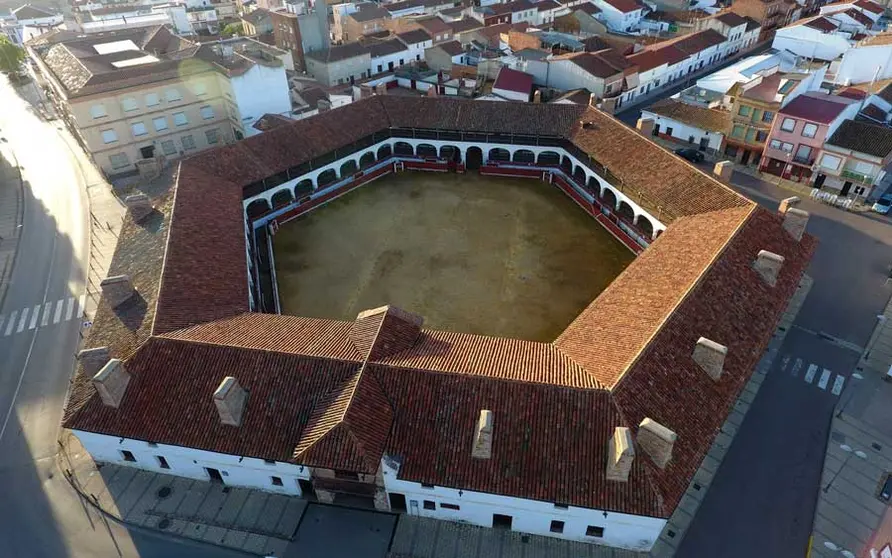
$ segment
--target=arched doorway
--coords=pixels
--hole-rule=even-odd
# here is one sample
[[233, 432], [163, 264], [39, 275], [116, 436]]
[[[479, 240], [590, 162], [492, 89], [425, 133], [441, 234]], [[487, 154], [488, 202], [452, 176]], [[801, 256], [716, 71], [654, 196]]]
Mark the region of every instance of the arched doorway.
[[573, 164], [569, 157], [564, 156], [561, 161], [560, 165], [564, 172], [568, 174], [572, 174], [573, 170]]
[[510, 152], [508, 150], [501, 148], [494, 148], [489, 150], [488, 157], [488, 161], [507, 162], [511, 160]]
[[425, 158], [438, 158], [438, 153], [436, 147], [430, 144], [423, 143], [416, 146], [416, 152], [417, 156]]
[[392, 155], [392, 147], [388, 144], [380, 146], [377, 152], [377, 160], [380, 161]]
[[313, 190], [313, 185], [312, 181], [308, 179], [304, 179], [299, 182], [295, 187], [295, 198], [300, 199], [307, 196], [312, 194]]
[[461, 163], [461, 151], [457, 147], [449, 145], [445, 145], [440, 148], [439, 156], [447, 161], [451, 161], [457, 163]]
[[520, 149], [515, 152], [513, 158], [513, 162], [520, 163], [531, 164], [535, 162], [535, 155], [531, 150]]
[[324, 171], [318, 176], [317, 181], [318, 187], [322, 187], [333, 183], [337, 180], [337, 176], [334, 169], [329, 169]]
[[577, 165], [574, 171], [573, 176], [574, 181], [578, 184], [582, 186], [586, 185], [587, 177], [584, 169], [581, 165]]
[[545, 151], [540, 153], [538, 157], [538, 164], [542, 166], [559, 166], [561, 159], [559, 154], [555, 152], [551, 151]]
[[343, 163], [340, 168], [340, 177], [345, 178], [350, 176], [357, 172], [358, 169], [355, 161], [351, 159]]
[[586, 189], [593, 197], [598, 198], [600, 197], [600, 184], [596, 178], [593, 176], [588, 179], [588, 181], [586, 185]]
[[279, 208], [284, 206], [292, 202], [293, 200], [292, 194], [290, 189], [282, 189], [273, 194], [272, 199], [272, 203], [274, 208]]
[[611, 210], [614, 211], [616, 210], [617, 198], [614, 192], [609, 188], [605, 188], [602, 194], [603, 203]]
[[638, 219], [637, 226], [648, 239], [653, 238], [653, 226], [649, 219], [642, 214]]
[[395, 142], [393, 150], [394, 154], [402, 156], [414, 156], [414, 150], [411, 144], [404, 142]]
[[366, 152], [360, 157], [359, 164], [360, 168], [366, 168], [374, 164], [376, 160], [375, 159], [375, 154], [372, 152]]
[[634, 218], [634, 212], [630, 205], [624, 201], [620, 203], [620, 207], [618, 208], [617, 213], [629, 223], [633, 222]]
[[264, 199], [257, 199], [250, 203], [247, 208], [246, 211], [249, 220], [255, 219], [261, 216], [271, 210], [269, 203]]
[[481, 148], [476, 146], [472, 146], [467, 149], [466, 158], [466, 167], [469, 169], [479, 169], [482, 164], [483, 160], [483, 156]]

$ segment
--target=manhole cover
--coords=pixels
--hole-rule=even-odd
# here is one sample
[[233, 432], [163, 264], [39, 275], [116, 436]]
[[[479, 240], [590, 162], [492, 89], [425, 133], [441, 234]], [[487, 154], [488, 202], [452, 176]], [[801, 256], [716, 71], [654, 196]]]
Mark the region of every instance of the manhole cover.
[[169, 497], [172, 491], [170, 487], [169, 486], [165, 486], [160, 488], [157, 492], [157, 497], [163, 499]]
[[164, 530], [168, 528], [170, 526], [171, 522], [168, 518], [164, 518], [159, 521], [158, 525], [158, 529]]

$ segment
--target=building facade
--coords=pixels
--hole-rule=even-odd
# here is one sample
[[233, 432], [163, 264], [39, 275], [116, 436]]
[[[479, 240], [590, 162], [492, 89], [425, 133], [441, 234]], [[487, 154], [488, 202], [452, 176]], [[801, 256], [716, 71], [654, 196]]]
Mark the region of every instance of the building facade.
[[814, 187], [834, 192], [839, 196], [863, 201], [870, 197], [875, 187], [883, 181], [892, 162], [892, 129], [882, 125], [858, 120], [845, 120], [826, 141], [817, 159], [816, 168], [812, 183]]

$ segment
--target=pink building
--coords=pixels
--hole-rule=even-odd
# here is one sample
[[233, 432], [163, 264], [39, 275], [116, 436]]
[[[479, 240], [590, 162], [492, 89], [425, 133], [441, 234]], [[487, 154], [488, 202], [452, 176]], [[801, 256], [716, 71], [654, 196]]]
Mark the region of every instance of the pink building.
[[844, 120], [855, 117], [861, 104], [859, 100], [816, 92], [808, 92], [797, 97], [778, 112], [771, 128], [760, 164], [760, 170], [778, 176], [796, 181], [806, 181], [810, 179], [817, 155], [821, 150], [826, 139], [830, 137]]

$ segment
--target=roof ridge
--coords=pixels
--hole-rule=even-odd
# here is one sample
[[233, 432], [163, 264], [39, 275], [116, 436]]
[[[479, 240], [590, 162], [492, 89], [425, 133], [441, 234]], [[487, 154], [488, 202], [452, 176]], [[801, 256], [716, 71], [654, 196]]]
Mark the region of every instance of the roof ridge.
[[[335, 361], [345, 363], [351, 363], [358, 364], [366, 361], [365, 359], [351, 360], [336, 357], [332, 357], [319, 354], [310, 354], [305, 352], [283, 351], [279, 351], [267, 348], [237, 345], [230, 343], [215, 342], [211, 341], [194, 339], [173, 337], [169, 335], [188, 328], [166, 332], [162, 334], [150, 334], [149, 339], [159, 339], [168, 342], [175, 342], [212, 347], [226, 347], [234, 350], [281, 355], [290, 355], [305, 358], [314, 358], [327, 361]], [[134, 353], [143, 346], [142, 345], [132, 352]], [[254, 314], [252, 311], [246, 314]]]
[[[569, 389], [583, 391], [611, 391], [593, 375], [587, 374], [594, 384], [590, 387], [561, 384], [550, 382], [540, 382], [520, 379], [514, 377], [492, 376], [476, 373], [467, 373], [424, 367], [409, 366], [377, 361], [368, 361], [368, 364], [385, 368], [391, 370], [399, 370], [465, 378], [472, 377], [481, 379], [485, 381], [500, 381], [515, 384], [544, 386], [557, 389]], [[557, 353], [571, 364], [584, 372], [588, 372], [573, 359], [552, 345]]]
[[[295, 447], [293, 453], [294, 459], [298, 459], [298, 455], [304, 454], [336, 428], [343, 424], [350, 404], [355, 395], [365, 364], [354, 375], [324, 395], [315, 406], [301, 435], [301, 439]], [[321, 426], [322, 431], [317, 433], [314, 431]], [[333, 412], [334, 416], [327, 416]], [[330, 426], [325, 427], [329, 422]]]

